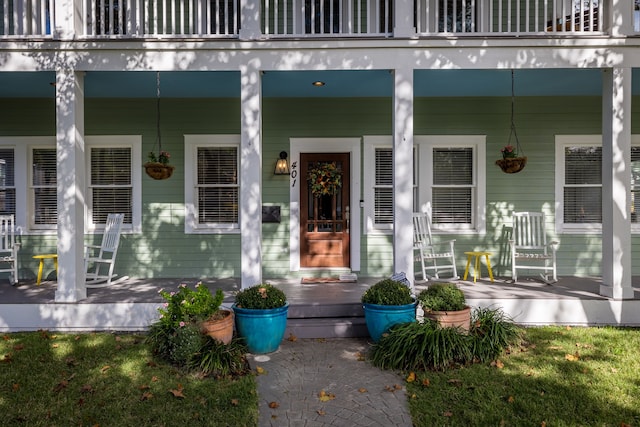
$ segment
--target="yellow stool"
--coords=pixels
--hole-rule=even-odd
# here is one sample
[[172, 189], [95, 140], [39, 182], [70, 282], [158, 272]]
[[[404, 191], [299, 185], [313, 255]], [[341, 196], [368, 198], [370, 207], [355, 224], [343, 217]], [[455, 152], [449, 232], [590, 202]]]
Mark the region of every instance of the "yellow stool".
[[492, 270], [489, 258], [490, 252], [478, 251], [473, 251], [464, 253], [467, 255], [467, 262], [463, 280], [466, 280], [468, 275], [470, 264], [473, 257], [475, 257], [475, 261], [474, 276], [473, 280], [475, 284], [478, 274], [479, 276], [480, 271], [480, 258], [484, 255], [491, 282], [495, 282], [494, 281]]
[[44, 263], [45, 259], [53, 259], [54, 263], [54, 265], [57, 275], [58, 269], [58, 258], [57, 254], [45, 254], [43, 255], [39, 255], [33, 256], [34, 259], [38, 259], [40, 261], [39, 264], [37, 279], [36, 284], [40, 286], [41, 283], [43, 272]]

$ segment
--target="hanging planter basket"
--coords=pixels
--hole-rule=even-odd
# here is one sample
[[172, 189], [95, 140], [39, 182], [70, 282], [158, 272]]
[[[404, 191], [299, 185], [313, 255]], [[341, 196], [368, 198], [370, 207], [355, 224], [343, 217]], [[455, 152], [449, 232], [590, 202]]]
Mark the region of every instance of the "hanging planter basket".
[[518, 157], [499, 159], [494, 163], [501, 168], [503, 172], [511, 174], [520, 172], [525, 167], [527, 160], [527, 156]]
[[175, 168], [174, 166], [164, 164], [156, 162], [148, 162], [144, 164], [147, 175], [156, 180], [162, 180], [167, 179], [171, 177]]

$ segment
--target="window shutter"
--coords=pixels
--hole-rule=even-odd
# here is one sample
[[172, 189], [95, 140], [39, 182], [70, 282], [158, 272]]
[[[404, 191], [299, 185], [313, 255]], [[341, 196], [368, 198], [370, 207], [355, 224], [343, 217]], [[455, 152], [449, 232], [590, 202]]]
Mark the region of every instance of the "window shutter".
[[56, 225], [57, 221], [57, 209], [56, 170], [57, 166], [56, 153], [56, 149], [42, 148], [35, 148], [32, 153], [33, 157], [32, 180], [32, 186], [34, 205], [34, 225]]
[[389, 224], [393, 223], [393, 161], [391, 148], [375, 148], [375, 171], [374, 194], [374, 220], [376, 224]]
[[473, 148], [469, 147], [454, 148], [433, 148], [433, 175], [432, 202], [432, 220], [434, 224], [470, 224], [474, 221], [472, 214], [474, 181], [473, 160]]
[[564, 223], [602, 223], [602, 151], [601, 147], [589, 146], [571, 146], [565, 148], [565, 176], [564, 199]]
[[90, 172], [90, 188], [92, 199], [92, 220], [94, 224], [105, 224], [109, 213], [125, 213], [124, 223], [132, 224], [133, 195], [132, 176], [132, 153], [130, 147], [100, 147], [91, 149]]
[[640, 205], [640, 147], [632, 147], [631, 150], [631, 220], [633, 222], [639, 222], [637, 205]]
[[198, 214], [200, 223], [220, 223], [233, 224], [238, 223], [238, 151], [236, 147], [199, 147], [197, 151], [197, 175], [198, 197]]
[[16, 193], [15, 186], [15, 163], [14, 150], [9, 148], [5, 149], [0, 149], [0, 214], [15, 214]]

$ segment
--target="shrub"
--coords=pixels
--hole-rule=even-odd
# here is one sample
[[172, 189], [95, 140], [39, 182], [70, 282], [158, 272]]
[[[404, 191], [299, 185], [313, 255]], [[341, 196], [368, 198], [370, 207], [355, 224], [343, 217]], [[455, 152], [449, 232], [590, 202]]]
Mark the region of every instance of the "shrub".
[[518, 343], [521, 338], [520, 328], [508, 317], [499, 309], [485, 308], [476, 308], [472, 313], [472, 317], [470, 333], [472, 337], [472, 353], [480, 362], [486, 362], [495, 359], [509, 347]]
[[466, 306], [466, 302], [464, 294], [454, 283], [434, 283], [424, 290], [418, 295], [418, 300], [425, 311], [458, 311], [463, 310]]
[[192, 369], [196, 369], [207, 375], [212, 375], [217, 377], [224, 376], [238, 376], [248, 374], [251, 369], [245, 355], [248, 351], [242, 340], [237, 338], [233, 339], [230, 343], [226, 345], [217, 340], [207, 336], [203, 345], [199, 351], [190, 359], [189, 366]]
[[153, 352], [161, 358], [175, 365], [183, 366], [189, 363], [192, 356], [200, 351], [203, 344], [204, 337], [197, 325], [190, 323], [178, 328], [171, 328], [160, 322], [156, 322], [150, 326], [146, 341], [151, 347]]
[[383, 305], [405, 305], [413, 303], [414, 299], [411, 295], [410, 289], [402, 282], [390, 279], [385, 279], [378, 282], [366, 290], [362, 295], [361, 300], [363, 303]]
[[509, 346], [517, 344], [521, 337], [521, 329], [499, 309], [479, 308], [473, 311], [471, 331], [468, 335], [457, 328], [448, 327], [442, 328], [434, 321], [427, 319], [423, 322], [405, 323], [392, 327], [371, 350], [371, 364], [384, 369], [415, 371], [420, 370], [443, 370], [448, 368], [473, 362], [485, 362], [493, 360], [505, 351]]
[[248, 288], [243, 289], [237, 292], [235, 298], [235, 302], [238, 307], [248, 309], [271, 309], [285, 306], [287, 301], [286, 294], [280, 289], [270, 284], [259, 284]]
[[191, 323], [206, 320], [212, 317], [219, 311], [224, 298], [222, 290], [218, 289], [214, 296], [206, 286], [201, 283], [197, 284], [195, 290], [191, 289], [184, 283], [179, 285], [177, 291], [168, 292], [162, 289], [159, 292], [165, 301], [162, 307], [157, 310], [161, 313], [159, 321], [168, 327], [177, 329]]
[[415, 322], [399, 324], [391, 328], [372, 349], [371, 361], [373, 365], [384, 369], [403, 370], [412, 371], [433, 369], [438, 370], [443, 370], [455, 364], [465, 364], [472, 360], [468, 336], [461, 334], [456, 328], [440, 328], [436, 322], [427, 319], [424, 323]]

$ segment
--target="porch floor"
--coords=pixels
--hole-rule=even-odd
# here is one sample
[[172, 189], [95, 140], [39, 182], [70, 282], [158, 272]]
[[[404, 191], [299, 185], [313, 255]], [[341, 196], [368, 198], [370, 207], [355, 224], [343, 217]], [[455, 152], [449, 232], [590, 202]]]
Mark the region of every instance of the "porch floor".
[[[0, 282], [0, 331], [36, 330], [40, 329], [63, 330], [143, 330], [157, 318], [157, 309], [163, 301], [158, 291], [175, 289], [181, 282], [194, 286], [198, 279], [147, 279], [123, 278], [108, 287], [87, 289], [87, 298], [77, 303], [55, 303], [56, 281], [46, 280], [39, 286], [32, 282], [23, 282], [13, 287], [7, 281]], [[468, 304], [473, 307], [499, 307], [519, 324], [528, 325], [558, 324], [640, 326], [640, 277], [633, 277], [635, 296], [634, 300], [614, 301], [599, 295], [600, 278], [561, 277], [557, 283], [549, 286], [537, 279], [521, 277], [516, 285], [499, 276], [492, 284], [486, 277], [475, 282], [456, 280], [465, 293]], [[288, 327], [298, 337], [311, 337], [304, 334], [329, 334], [324, 337], [337, 336], [363, 330], [364, 322], [360, 300], [362, 293], [381, 278], [359, 277], [356, 283], [345, 282], [302, 284], [300, 278], [264, 280], [284, 289], [290, 303]], [[241, 287], [238, 278], [201, 279], [210, 289], [222, 289], [225, 293], [224, 306], [230, 306], [234, 300], [234, 293]], [[416, 282], [417, 293], [430, 282]]]

